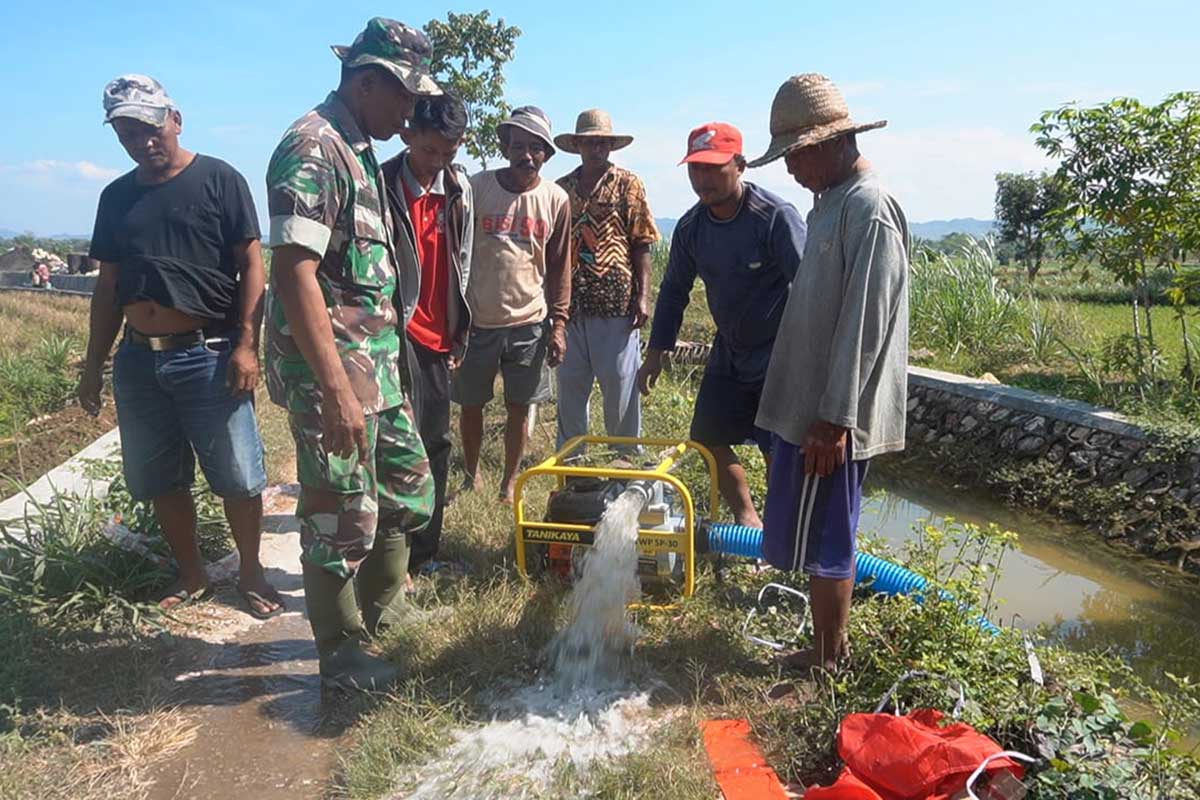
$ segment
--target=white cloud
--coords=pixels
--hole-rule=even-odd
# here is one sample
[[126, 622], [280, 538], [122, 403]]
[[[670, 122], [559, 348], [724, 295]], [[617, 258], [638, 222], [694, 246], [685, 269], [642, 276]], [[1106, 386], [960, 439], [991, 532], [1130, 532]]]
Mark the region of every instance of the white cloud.
[[19, 176], [50, 178], [79, 178], [91, 181], [108, 181], [121, 174], [120, 170], [109, 168], [84, 160], [72, 162], [44, 159], [9, 165], [0, 165], [0, 170]]
[[1010, 133], [992, 127], [911, 129], [902, 132], [883, 130], [865, 134], [859, 139], [862, 150], [875, 164], [890, 190], [913, 221], [959, 217], [991, 218], [994, 212], [995, 173], [1033, 171], [1049, 168], [1052, 164], [1036, 147], [1028, 133]]
[[[1027, 133], [1011, 133], [993, 128], [934, 128], [899, 131], [884, 129], [863, 134], [859, 140], [860, 148], [879, 172], [889, 190], [897, 198], [913, 222], [960, 217], [992, 218], [996, 173], [1047, 169], [1050, 165]], [[675, 166], [683, 152], [683, 138], [676, 131], [640, 129], [634, 147], [616, 154], [615, 161], [639, 173], [646, 185], [651, 206], [658, 217], [677, 217], [695, 202], [684, 167]], [[747, 178], [794, 202], [803, 212], [811, 207], [811, 194], [793, 181], [781, 159], [765, 167], [746, 171]], [[747, 157], [758, 156], [766, 142], [747, 141]], [[555, 163], [550, 171], [554, 176], [565, 170], [566, 165]]]

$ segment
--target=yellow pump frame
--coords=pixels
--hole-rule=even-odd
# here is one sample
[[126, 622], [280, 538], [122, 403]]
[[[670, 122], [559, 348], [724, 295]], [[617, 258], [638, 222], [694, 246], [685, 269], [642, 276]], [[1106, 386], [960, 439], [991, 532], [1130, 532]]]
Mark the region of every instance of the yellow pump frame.
[[[594, 525], [533, 521], [525, 516], [524, 489], [528, 480], [543, 476], [555, 476], [559, 490], [564, 486], [568, 477], [592, 477], [609, 479], [662, 481], [677, 490], [683, 506], [684, 530], [679, 532], [638, 529], [638, 548], [641, 553], [675, 552], [684, 559], [684, 576], [683, 597], [691, 597], [695, 588], [695, 536], [697, 521], [692, 495], [687, 486], [670, 472], [690, 450], [697, 452], [707, 463], [710, 481], [710, 510], [719, 509], [719, 494], [715, 458], [705, 447], [691, 440], [596, 436], [579, 436], [568, 440], [559, 451], [543, 462], [522, 472], [517, 479], [514, 495], [515, 536], [517, 569], [523, 578], [529, 579], [526, 563], [526, 544], [567, 544], [589, 547], [593, 544], [583, 541], [585, 534], [594, 534]], [[577, 466], [567, 461], [585, 445], [638, 445], [654, 448], [670, 448], [664, 458], [654, 467], [645, 469]]]

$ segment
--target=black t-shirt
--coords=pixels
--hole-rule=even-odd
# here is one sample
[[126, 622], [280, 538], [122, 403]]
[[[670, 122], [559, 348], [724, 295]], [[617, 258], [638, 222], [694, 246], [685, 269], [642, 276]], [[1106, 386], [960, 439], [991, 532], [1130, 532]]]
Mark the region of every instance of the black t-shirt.
[[246, 240], [262, 238], [250, 189], [242, 175], [220, 159], [198, 154], [184, 170], [164, 184], [138, 185], [134, 170], [113, 181], [101, 194], [89, 255], [98, 260], [118, 264], [117, 299], [120, 306], [147, 299], [201, 318], [232, 321], [237, 317], [238, 268], [233, 255], [233, 245]]

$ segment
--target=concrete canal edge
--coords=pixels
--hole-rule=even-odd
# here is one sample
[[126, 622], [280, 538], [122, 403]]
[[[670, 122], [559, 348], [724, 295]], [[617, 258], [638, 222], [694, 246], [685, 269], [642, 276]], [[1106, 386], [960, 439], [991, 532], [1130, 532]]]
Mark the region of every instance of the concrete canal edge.
[[101, 498], [107, 494], [108, 481], [90, 478], [88, 474], [88, 462], [105, 460], [119, 455], [120, 437], [118, 429], [114, 428], [96, 439], [81, 451], [39, 478], [25, 489], [0, 502], [0, 524], [8, 524], [22, 521], [27, 515], [36, 516], [36, 506], [49, 504], [58, 495]]

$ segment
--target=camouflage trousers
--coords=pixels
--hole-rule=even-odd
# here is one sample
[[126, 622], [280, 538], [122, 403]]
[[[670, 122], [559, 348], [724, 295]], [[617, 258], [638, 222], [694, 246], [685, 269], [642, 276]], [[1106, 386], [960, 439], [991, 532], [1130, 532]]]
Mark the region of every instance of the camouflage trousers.
[[[408, 402], [366, 417], [368, 452], [364, 460], [356, 453], [346, 458], [327, 453], [322, 446], [321, 418], [315, 414], [289, 414], [289, 421], [297, 452], [297, 472], [301, 490], [297, 510], [301, 533], [302, 561], [349, 579], [374, 546], [376, 537], [406, 536], [423, 530], [432, 516], [435, 489], [424, 447], [417, 431]], [[336, 496], [335, 508], [331, 510], [328, 495]]]

